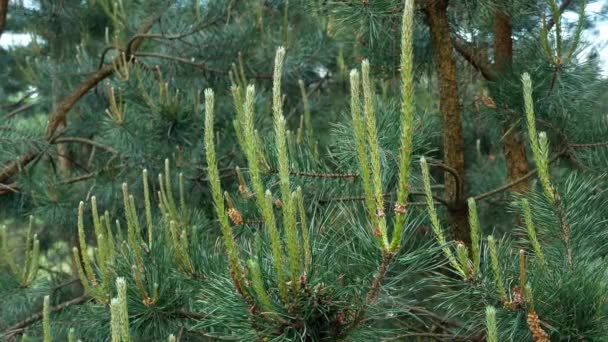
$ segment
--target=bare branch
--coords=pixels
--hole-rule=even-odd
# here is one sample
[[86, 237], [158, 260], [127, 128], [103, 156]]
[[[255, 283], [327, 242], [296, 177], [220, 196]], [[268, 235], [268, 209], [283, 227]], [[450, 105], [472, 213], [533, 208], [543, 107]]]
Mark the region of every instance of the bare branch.
[[77, 137], [62, 137], [54, 139], [52, 143], [56, 144], [60, 143], [69, 142], [74, 142], [88, 145], [97, 147], [107, 151], [117, 156], [118, 152], [118, 151], [113, 148], [112, 147], [89, 139]]
[[[503, 185], [497, 188], [487, 192], [478, 195], [473, 198], [477, 201], [482, 200], [507, 190], [535, 175], [538, 171], [536, 168], [525, 175], [509, 183]], [[599, 147], [608, 147], [608, 142], [598, 142], [596, 143], [583, 143], [569, 144], [563, 149], [555, 155], [549, 160], [549, 164], [553, 163], [563, 156], [568, 155], [574, 149], [594, 148]]]
[[[4, 333], [4, 338], [8, 338], [12, 336], [16, 335], [23, 331], [28, 326], [37, 322], [41, 320], [43, 316], [41, 312], [31, 316], [8, 328]], [[61, 311], [70, 306], [75, 305], [81, 304], [87, 301], [90, 298], [86, 295], [82, 295], [82, 296], [75, 298], [57, 305], [50, 308], [50, 312], [56, 312]]]
[[466, 60], [477, 70], [479, 71], [486, 80], [493, 81], [497, 79], [496, 73], [492, 65], [488, 61], [485, 55], [479, 51], [477, 47], [458, 36], [452, 35], [451, 41], [456, 51]]
[[[190, 65], [197, 69], [219, 75], [227, 76], [230, 73], [227, 71], [218, 69], [210, 67], [205, 63], [198, 63], [192, 60], [186, 58], [164, 54], [159, 53], [147, 52], [143, 52], [134, 54], [135, 57], [145, 58], [146, 57], [164, 59], [170, 60], [184, 64]], [[261, 79], [272, 79], [272, 75], [268, 74], [255, 74], [253, 75], [248, 75], [248, 78]]]

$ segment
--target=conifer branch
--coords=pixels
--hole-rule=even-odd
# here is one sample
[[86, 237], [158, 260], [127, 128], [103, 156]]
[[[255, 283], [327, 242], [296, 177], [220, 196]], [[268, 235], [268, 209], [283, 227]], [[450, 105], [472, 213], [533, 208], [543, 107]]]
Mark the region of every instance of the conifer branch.
[[[219, 69], [211, 67], [205, 63], [198, 63], [190, 59], [185, 58], [161, 53], [149, 52], [134, 53], [134, 57], [147, 58], [156, 58], [168, 60], [188, 65], [190, 65], [194, 68], [214, 74], [224, 76], [229, 76], [229, 71]], [[248, 75], [248, 77], [253, 79], [268, 80], [272, 79], [272, 76], [268, 74], [257, 73]]]
[[[49, 114], [49, 119], [44, 138], [48, 141], [52, 141], [56, 137], [58, 130], [66, 120], [67, 115], [77, 102], [100, 82], [114, 73], [115, 69], [114, 64], [107, 64], [102, 67], [91, 75], [67, 96], [55, 106], [55, 110]], [[34, 147], [16, 159], [5, 164], [0, 170], [0, 183], [6, 183], [7, 180], [24, 169], [28, 164], [37, 158], [42, 151]], [[163, 12], [152, 14], [144, 20], [138, 32], [140, 34], [148, 32]], [[142, 39], [134, 39], [127, 54], [129, 58], [131, 53], [137, 50], [141, 44]]]
[[[7, 339], [13, 336], [18, 334], [24, 330], [29, 326], [39, 321], [43, 318], [43, 313], [39, 312], [17, 323], [6, 329], [3, 335]], [[90, 297], [86, 294], [75, 298], [56, 305], [49, 308], [49, 312], [52, 313], [61, 311], [70, 306], [74, 305], [78, 305], [86, 302]]]
[[[345, 179], [354, 179], [359, 177], [359, 174], [352, 172], [337, 173], [337, 172], [332, 173], [332, 172], [328, 173], [322, 172], [309, 172], [305, 171], [289, 170], [289, 175], [297, 176], [300, 177], [317, 178], [340, 179], [340, 178]], [[278, 170], [272, 168], [267, 170], [268, 173], [278, 173]], [[241, 170], [245, 170], [242, 167]]]
[[489, 63], [486, 56], [475, 46], [462, 38], [453, 34], [451, 38], [452, 44], [457, 52], [474, 68], [479, 71], [486, 80], [493, 81], [497, 80], [497, 75], [492, 64]]

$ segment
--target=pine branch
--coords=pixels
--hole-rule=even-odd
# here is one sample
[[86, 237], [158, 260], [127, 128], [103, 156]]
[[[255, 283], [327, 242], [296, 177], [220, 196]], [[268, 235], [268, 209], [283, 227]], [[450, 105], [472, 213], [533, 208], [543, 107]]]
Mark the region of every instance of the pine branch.
[[[320, 178], [338, 178], [353, 179], [359, 177], [358, 173], [353, 173], [349, 172], [345, 173], [334, 173], [312, 172], [308, 172], [293, 170], [289, 170], [289, 175], [297, 176], [301, 177]], [[278, 173], [278, 170], [274, 169], [271, 169], [267, 171], [270, 173]]]
[[[208, 72], [214, 74], [225, 76], [229, 76], [229, 71], [222, 70], [210, 67], [205, 63], [198, 63], [186, 58], [159, 53], [149, 52], [143, 52], [134, 54], [135, 57], [143, 57], [158, 58], [163, 59], [170, 60], [184, 64], [190, 65], [197, 69]], [[272, 75], [264, 74], [254, 74], [252, 75], [247, 75], [248, 78], [259, 79], [272, 79]]]
[[[318, 204], [324, 204], [332, 202], [340, 202], [359, 201], [363, 201], [367, 198], [364, 196], [346, 196], [342, 197], [323, 198], [318, 200]], [[444, 199], [438, 196], [433, 195], [433, 199], [439, 203], [449, 208], [451, 207], [450, 203], [449, 203]], [[421, 191], [411, 191], [407, 193], [412, 196], [424, 197], [427, 195]], [[426, 202], [412, 202], [407, 205], [427, 205]], [[382, 195], [385, 197], [391, 197], [395, 195], [394, 193], [390, 193]]]
[[[573, 1], [571, 0], [564, 0], [561, 4], [559, 8], [559, 14], [561, 15], [569, 6]], [[555, 23], [553, 19], [554, 18], [550, 18], [547, 24], [546, 30], [549, 31], [553, 27]]]
[[456, 198], [455, 202], [458, 202], [461, 198], [463, 190], [463, 182], [462, 177], [458, 174], [457, 170], [447, 165], [440, 162], [434, 161], [430, 163], [429, 162], [429, 166], [436, 167], [445, 171], [451, 174], [453, 177], [456, 184]]
[[[494, 65], [490, 64], [485, 55], [476, 47], [462, 38], [452, 34], [452, 43], [456, 51], [477, 70], [481, 73], [484, 78], [489, 81], [495, 81], [498, 79]], [[564, 0], [559, 7], [559, 11], [560, 15], [566, 10], [573, 1], [571, 0]], [[555, 24], [553, 18], [550, 18], [546, 28], [548, 32]]]
[[[489, 197], [493, 196], [509, 189], [524, 181], [533, 176], [538, 172], [538, 169], [534, 169], [525, 175], [511, 182], [489, 191], [475, 196], [474, 199], [477, 201], [483, 200]], [[551, 158], [548, 162], [549, 165], [556, 161], [560, 158], [564, 156], [569, 154], [572, 149], [579, 149], [601, 147], [608, 147], [608, 142], [599, 142], [595, 143], [587, 143], [569, 144], [563, 149]]]
[[477, 70], [482, 74], [485, 79], [491, 81], [495, 81], [497, 77], [496, 73], [493, 67], [488, 61], [485, 55], [475, 46], [462, 38], [455, 35], [452, 35], [451, 41], [456, 51], [468, 62]]
[[[41, 320], [43, 316], [42, 311], [29, 317], [8, 328], [3, 334], [4, 338], [8, 338], [15, 335], [20, 333], [26, 328], [31, 325]], [[50, 308], [49, 312], [56, 312], [61, 311], [70, 306], [84, 303], [89, 299], [88, 295], [82, 295], [72, 299], [59, 304]]]
[[53, 144], [57, 144], [67, 142], [74, 142], [88, 145], [100, 148], [105, 150], [109, 152], [114, 155], [118, 155], [118, 151], [113, 148], [112, 147], [89, 139], [77, 137], [59, 137], [61, 138], [57, 138], [52, 141]]
[[[46, 141], [52, 141], [58, 133], [59, 128], [64, 126], [63, 124], [66, 120], [67, 115], [77, 102], [100, 82], [114, 73], [115, 69], [115, 62], [104, 66], [95, 72], [75, 89], [66, 97], [57, 104], [54, 111], [50, 114], [45, 135]], [[0, 169], [0, 183], [4, 183], [11, 177], [18, 173], [31, 162], [38, 157], [41, 151], [37, 149], [32, 149], [15, 160], [9, 162]], [[150, 15], [143, 23], [137, 34], [142, 34], [148, 32], [152, 27], [155, 22], [162, 14], [162, 12]], [[140, 46], [143, 40], [142, 38], [131, 39], [129, 44], [127, 60], [131, 58], [131, 51], [136, 51]], [[121, 59], [117, 58], [116, 63], [121, 66]]]
[[30, 104], [25, 104], [20, 107], [13, 110], [6, 115], [6, 119], [12, 118], [12, 117], [17, 115], [18, 114], [26, 111], [34, 107], [35, 105], [35, 103], [28, 103]]

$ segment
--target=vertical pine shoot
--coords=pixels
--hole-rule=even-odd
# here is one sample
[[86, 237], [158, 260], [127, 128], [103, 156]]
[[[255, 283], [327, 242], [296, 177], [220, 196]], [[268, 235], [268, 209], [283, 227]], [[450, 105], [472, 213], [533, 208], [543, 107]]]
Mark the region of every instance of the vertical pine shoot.
[[468, 211], [470, 228], [471, 240], [471, 249], [473, 260], [473, 276], [477, 275], [479, 270], [480, 264], [480, 229], [479, 224], [476, 204], [474, 198], [468, 198]]
[[92, 216], [95, 235], [96, 237], [101, 234], [102, 234], [102, 228], [100, 222], [100, 218], [98, 212], [97, 204], [96, 200], [96, 196], [92, 196], [91, 199], [91, 212]]
[[121, 315], [120, 302], [118, 298], [113, 298], [110, 302], [111, 326], [111, 342], [121, 342]]
[[296, 188], [296, 199], [300, 216], [300, 225], [302, 233], [304, 254], [304, 272], [307, 273], [311, 263], [311, 250], [309, 232], [309, 228], [307, 223], [305, 210], [303, 196], [301, 187]]
[[79, 205], [78, 216], [78, 230], [80, 250], [82, 255], [82, 262], [86, 276], [91, 283], [95, 286], [96, 282], [95, 275], [92, 268], [91, 263], [87, 254], [87, 246], [85, 238], [84, 227], [84, 203], [82, 200]]
[[459, 260], [460, 266], [463, 271], [463, 279], [467, 280], [470, 276], [469, 260], [468, 255], [468, 250], [466, 246], [462, 243], [458, 243], [456, 247], [457, 255]]
[[242, 267], [239, 258], [238, 252], [228, 220], [224, 206], [224, 200], [222, 194], [220, 179], [215, 152], [214, 133], [214, 93], [210, 88], [204, 91], [205, 97], [205, 122], [204, 137], [207, 163], [212, 195], [216, 211], [220, 224], [226, 250], [234, 280], [240, 288], [244, 288], [244, 283]]
[[273, 205], [273, 200], [271, 192], [267, 190], [264, 197], [265, 204], [264, 211], [265, 209], [264, 218], [269, 232], [271, 243], [271, 247], [274, 260], [276, 274], [279, 291], [280, 296], [284, 304], [288, 304], [288, 291], [285, 279], [285, 276], [283, 268], [283, 252], [279, 233], [276, 227], [276, 223], [274, 215], [272, 211]]
[[43, 304], [43, 330], [44, 342], [51, 342], [51, 338], [50, 317], [50, 298], [48, 295], [44, 297]]
[[555, 195], [553, 187], [550, 181], [548, 166], [548, 144], [546, 138], [546, 134], [541, 133], [540, 135], [537, 134], [535, 122], [534, 108], [532, 96], [532, 82], [529, 74], [525, 72], [522, 76], [522, 80], [525, 106], [526, 115], [528, 127], [528, 132], [534, 159], [538, 169], [539, 176], [543, 189], [546, 196], [553, 205], [555, 202]]
[[39, 241], [36, 234], [32, 235], [32, 230], [34, 218], [30, 215], [30, 222], [28, 228], [25, 247], [25, 260], [22, 269], [20, 269], [14, 260], [8, 246], [8, 239], [6, 226], [0, 226], [0, 244], [1, 253], [0, 255], [9, 267], [10, 271], [17, 279], [21, 287], [27, 287], [35, 280], [39, 266], [39, 254], [40, 248]]
[[542, 265], [546, 265], [546, 263], [542, 249], [537, 237], [535, 229], [532, 218], [531, 210], [528, 202], [525, 198], [521, 202], [524, 220], [527, 230], [529, 239], [537, 257]]
[[285, 230], [285, 234], [289, 264], [291, 275], [291, 280], [294, 291], [297, 291], [298, 281], [300, 275], [302, 262], [298, 235], [296, 224], [296, 211], [291, 196], [289, 173], [289, 164], [286, 135], [286, 122], [282, 112], [281, 77], [285, 54], [285, 48], [279, 47], [276, 53], [273, 82], [273, 108], [275, 139], [275, 143], [277, 150], [281, 194], [281, 198], [283, 205], [283, 225]]
[[397, 196], [397, 200], [394, 210], [396, 215], [393, 234], [391, 244], [391, 251], [395, 252], [401, 241], [405, 225], [408, 191], [408, 185], [410, 174], [411, 159], [413, 150], [413, 119], [414, 115], [413, 96], [413, 59], [412, 55], [413, 45], [413, 32], [414, 0], [406, 0], [402, 20], [401, 53], [400, 65], [401, 87], [401, 133], [400, 138], [401, 142]]
[[446, 257], [455, 270], [464, 277], [466, 277], [465, 270], [460, 265], [454, 256], [451, 249], [447, 244], [443, 231], [440, 225], [438, 216], [434, 204], [430, 181], [430, 177], [427, 163], [425, 158], [421, 157], [420, 161], [427, 203], [427, 209], [431, 222], [435, 237], [443, 252]]
[[[361, 114], [360, 91], [360, 81], [359, 72], [353, 68], [350, 73], [351, 107], [351, 112], [354, 138], [361, 179], [365, 197], [365, 202], [369, 218], [373, 228], [374, 233], [378, 223], [378, 219], [376, 215], [376, 210], [375, 199], [373, 191], [365, 138], [365, 125]], [[379, 242], [380, 247], [382, 247], [382, 241], [379, 234], [374, 234]]]
[[180, 205], [180, 209], [183, 221], [183, 224], [185, 228], [189, 227], [189, 218], [188, 216], [186, 203], [184, 189], [183, 173], [180, 172], [178, 176], [178, 185], [179, 191]]
[[370, 155], [371, 172], [377, 219], [378, 226], [376, 228], [381, 238], [383, 250], [388, 251], [388, 241], [384, 208], [384, 197], [381, 176], [381, 164], [379, 152], [379, 147], [376, 124], [376, 118], [373, 103], [373, 95], [374, 97], [373, 87], [370, 75], [370, 66], [368, 60], [364, 60], [362, 64], [362, 79], [364, 103], [364, 114], [367, 132], [367, 139]]
[[252, 84], [247, 87], [244, 112], [245, 118], [243, 129], [246, 142], [245, 145], [245, 152], [248, 163], [251, 180], [254, 192], [257, 198], [258, 204], [270, 237], [272, 253], [274, 260], [280, 297], [284, 304], [288, 303], [288, 292], [285, 283], [285, 277], [283, 269], [283, 255], [279, 232], [278, 232], [273, 211], [273, 202], [271, 193], [266, 194], [262, 180], [261, 173], [259, 167], [260, 163], [257, 133], [254, 127], [254, 108], [255, 88]]
[[120, 322], [120, 326], [121, 336], [122, 342], [130, 342], [129, 321], [127, 301], [127, 292], [125, 279], [119, 276], [116, 280], [117, 296], [120, 314], [119, 313]]
[[498, 342], [497, 331], [496, 316], [496, 312], [495, 308], [491, 306], [487, 306], [486, 309], [486, 338], [487, 342]]
[[498, 295], [503, 302], [507, 302], [507, 298], [503, 283], [502, 276], [500, 272], [498, 257], [497, 252], [496, 245], [494, 237], [490, 235], [487, 239], [488, 239], [488, 245], [490, 253], [491, 263], [491, 267], [493, 272], [495, 284], [497, 288]]
[[105, 301], [101, 293], [94, 286], [95, 283], [90, 282], [86, 274], [86, 272], [83, 268], [84, 259], [89, 257], [83, 255], [82, 262], [77, 247], [73, 247], [73, 255], [74, 263], [76, 267], [78, 273], [79, 279], [86, 293], [93, 298], [102, 304]]
[[524, 300], [526, 299], [524, 290], [526, 286], [526, 263], [525, 252], [522, 248], [519, 251], [519, 289], [521, 292], [522, 296]]
[[255, 89], [254, 85], [249, 85], [247, 88], [245, 101], [244, 114], [244, 123], [243, 127], [245, 142], [244, 150], [248, 163], [251, 180], [254, 192], [258, 200], [258, 204], [262, 210], [262, 214], [264, 213], [265, 199], [265, 188], [262, 182], [261, 173], [259, 168], [260, 162], [258, 158], [259, 154], [258, 153], [259, 149], [258, 144], [257, 133], [254, 126], [254, 117]]
[[252, 286], [257, 298], [256, 298], [261, 307], [264, 312], [269, 313], [274, 311], [269, 297], [264, 286], [264, 284], [259, 264], [253, 260], [249, 259], [247, 263], [248, 267], [251, 277]]
[[75, 335], [75, 330], [73, 327], [69, 329], [68, 338], [68, 342], [76, 342]]
[[148, 238], [148, 248], [152, 248], [153, 235], [153, 231], [152, 214], [151, 209], [150, 194], [148, 178], [148, 172], [145, 168], [142, 173], [144, 191], [144, 195], [145, 207]]

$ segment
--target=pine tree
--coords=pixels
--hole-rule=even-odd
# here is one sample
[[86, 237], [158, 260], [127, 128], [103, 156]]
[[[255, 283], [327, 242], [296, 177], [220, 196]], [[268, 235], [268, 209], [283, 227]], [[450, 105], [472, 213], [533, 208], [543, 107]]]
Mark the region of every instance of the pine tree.
[[[355, 340], [605, 340], [606, 332], [606, 182], [606, 120], [597, 97], [607, 86], [596, 65], [577, 56], [582, 20], [569, 28], [560, 15], [570, 4], [514, 2], [372, 1], [348, 4], [311, 1], [203, 2], [43, 1], [31, 8], [13, 1], [8, 9], [8, 29], [28, 31], [43, 39], [8, 53], [18, 86], [2, 88], [10, 94], [9, 121], [1, 129], [0, 207], [6, 220], [0, 222], [0, 334], [9, 341], [102, 340], [122, 341], [165, 340]], [[505, 164], [494, 162], [483, 148], [478, 125], [488, 127], [484, 137], [504, 151]], [[479, 39], [481, 46], [494, 44], [492, 65], [477, 54], [465, 55], [473, 47], [461, 37]], [[514, 178], [511, 147], [522, 153], [527, 173]], [[546, 12], [551, 18], [539, 26], [534, 20]], [[22, 213], [32, 214], [27, 225], [21, 223]], [[476, 114], [489, 117], [476, 124]], [[503, 193], [501, 201], [487, 200]]]

